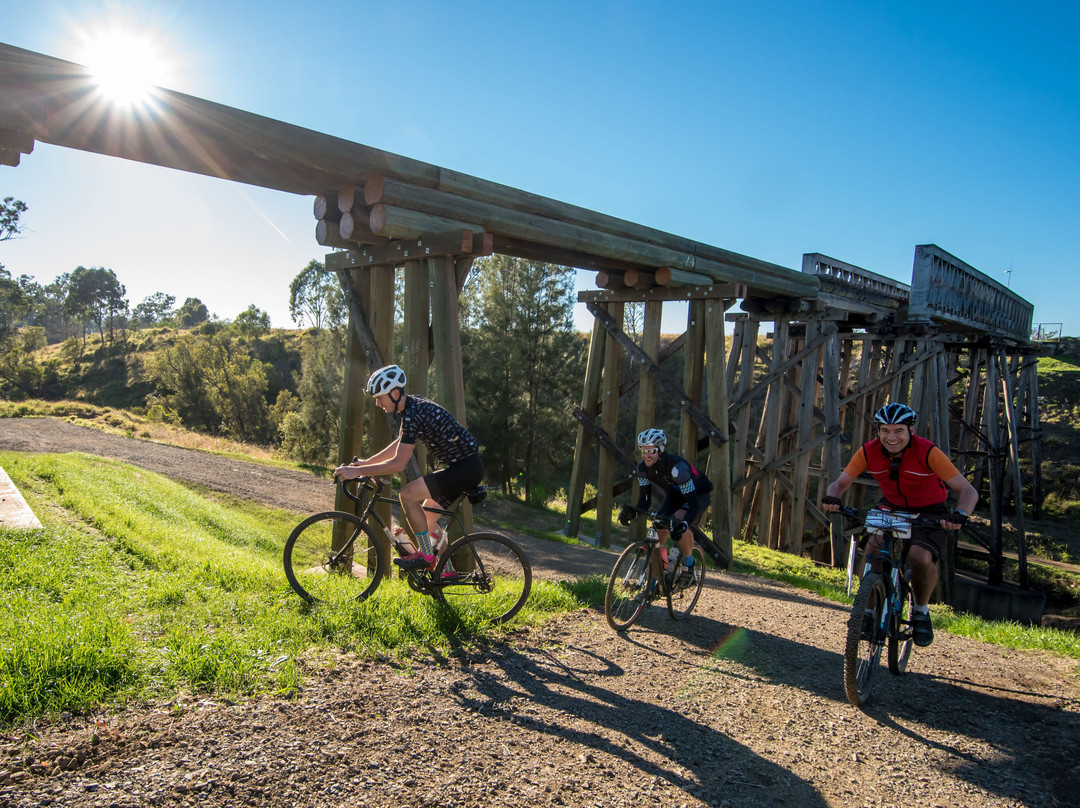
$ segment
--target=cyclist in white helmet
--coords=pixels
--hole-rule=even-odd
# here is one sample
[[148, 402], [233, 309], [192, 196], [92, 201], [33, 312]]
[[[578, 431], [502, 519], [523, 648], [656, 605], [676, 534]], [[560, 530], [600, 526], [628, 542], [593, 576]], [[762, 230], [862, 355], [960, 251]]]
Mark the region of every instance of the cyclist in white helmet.
[[[649, 428], [638, 434], [637, 445], [642, 457], [635, 471], [639, 484], [639, 498], [636, 510], [624, 505], [619, 514], [619, 522], [626, 525], [639, 513], [647, 509], [651, 501], [653, 484], [664, 492], [665, 499], [658, 509], [660, 515], [673, 517], [673, 530], [660, 532], [661, 546], [666, 548], [669, 535], [679, 543], [684, 568], [678, 572], [686, 577], [695, 574], [693, 553], [694, 534], [689, 528], [701, 517], [710, 505], [712, 486], [711, 481], [683, 457], [665, 452], [667, 437], [660, 428]], [[707, 539], [705, 549], [719, 567], [727, 567], [726, 560], [712, 541]]]
[[446, 508], [456, 496], [477, 486], [483, 481], [484, 469], [478, 450], [478, 442], [448, 411], [425, 397], [405, 394], [406, 374], [398, 365], [389, 365], [374, 372], [368, 380], [366, 392], [384, 412], [400, 415], [401, 421], [399, 435], [393, 442], [370, 458], [336, 468], [333, 477], [345, 480], [366, 476], [390, 475], [404, 470], [413, 453], [415, 444], [419, 439], [445, 467], [411, 481], [401, 489], [399, 497], [405, 516], [417, 539], [418, 550], [403, 558], [396, 558], [395, 563], [405, 568], [433, 567], [438, 559], [430, 535], [438, 516], [423, 511], [424, 504]]
[[[933, 643], [933, 631], [928, 605], [938, 579], [936, 560], [946, 548], [947, 530], [960, 530], [979, 500], [978, 492], [934, 443], [913, 433], [918, 416], [912, 408], [893, 401], [879, 409], [874, 416], [878, 437], [859, 448], [839, 477], [830, 484], [821, 502], [825, 512], [835, 512], [841, 505], [841, 497], [859, 475], [867, 471], [879, 485], [882, 496], [879, 506], [901, 511], [918, 512], [923, 516], [939, 519], [940, 529], [913, 526], [908, 555], [912, 573], [912, 586], [915, 603], [912, 616], [913, 641], [921, 647]], [[951, 512], [946, 504], [950, 491], [957, 494], [957, 508]], [[878, 536], [871, 539], [867, 552], [871, 555], [879, 549], [881, 540]]]

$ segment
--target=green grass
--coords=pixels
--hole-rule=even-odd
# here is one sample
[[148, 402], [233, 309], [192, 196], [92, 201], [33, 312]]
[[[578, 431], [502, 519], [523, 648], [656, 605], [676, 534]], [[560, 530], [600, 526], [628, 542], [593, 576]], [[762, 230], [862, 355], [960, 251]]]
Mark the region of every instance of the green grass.
[[[177, 699], [187, 694], [247, 695], [294, 692], [311, 671], [333, 666], [339, 654], [407, 660], [439, 659], [505, 636], [516, 627], [587, 605], [602, 609], [606, 575], [569, 582], [536, 581], [526, 607], [509, 626], [493, 626], [483, 613], [460, 613], [415, 593], [400, 581], [385, 581], [370, 600], [343, 608], [308, 607], [288, 587], [281, 568], [280, 547], [297, 520], [296, 514], [196, 491], [146, 470], [83, 454], [47, 455], [0, 453], [0, 465], [10, 474], [46, 526], [40, 530], [0, 530], [0, 592], [10, 618], [0, 624], [0, 722], [10, 724], [48, 713], [88, 711], [107, 704]], [[1074, 633], [986, 621], [934, 606], [935, 622], [944, 630], [1013, 648], [1038, 649], [1080, 660], [1080, 642]], [[735, 543], [736, 571], [791, 583], [844, 603], [844, 572], [740, 541]]]
[[0, 593], [11, 617], [0, 625], [0, 722], [11, 723], [45, 713], [85, 711], [97, 705], [128, 700], [172, 699], [183, 693], [257, 694], [293, 692], [309, 670], [332, 664], [337, 653], [412, 658], [441, 657], [497, 638], [518, 627], [582, 605], [569, 588], [535, 581], [532, 597], [510, 626], [493, 626], [483, 611], [460, 614], [410, 590], [402, 581], [385, 581], [370, 600], [342, 609], [308, 607], [287, 586], [280, 560], [282, 543], [297, 521], [295, 514], [253, 505], [214, 501], [152, 472], [84, 454], [40, 455], [0, 453], [0, 465], [9, 473], [45, 525], [41, 530], [0, 530]]

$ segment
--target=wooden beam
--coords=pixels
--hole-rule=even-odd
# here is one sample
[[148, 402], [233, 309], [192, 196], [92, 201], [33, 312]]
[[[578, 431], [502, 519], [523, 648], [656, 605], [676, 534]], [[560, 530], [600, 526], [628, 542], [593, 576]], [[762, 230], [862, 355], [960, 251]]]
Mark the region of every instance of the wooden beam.
[[654, 275], [656, 285], [674, 288], [680, 288], [686, 286], [704, 286], [712, 284], [715, 280], [707, 275], [682, 270], [670, 267], [660, 267]]
[[316, 222], [315, 234], [315, 238], [318, 244], [329, 247], [341, 249], [355, 249], [358, 245], [341, 237], [337, 223], [326, 220], [320, 220]]
[[[572, 467], [570, 483], [567, 494], [567, 520], [564, 531], [567, 536], [576, 537], [580, 532], [580, 521], [591, 446], [593, 437], [583, 424], [579, 422]], [[587, 360], [581, 407], [581, 411], [593, 418], [599, 411], [599, 392], [603, 368], [604, 344], [606, 332], [600, 321], [594, 319]]]
[[365, 244], [385, 244], [389, 239], [388, 235], [374, 232], [370, 225], [370, 210], [362, 206], [357, 206], [341, 214], [339, 225], [339, 231], [342, 238], [355, 242]]
[[[604, 369], [602, 389], [601, 426], [610, 435], [617, 433], [618, 418], [620, 361], [619, 344], [616, 340], [608, 340], [605, 345]], [[611, 519], [614, 500], [612, 492], [615, 472], [615, 456], [608, 452], [600, 452], [597, 491], [597, 529], [600, 545], [605, 548], [611, 547]], [[603, 316], [610, 322], [616, 324], [616, 331], [621, 332], [624, 315], [624, 303], [611, 303]]]
[[647, 369], [680, 407], [690, 413], [699, 427], [706, 433], [712, 441], [722, 445], [723, 441], [721, 431], [698, 406], [688, 399], [681, 387], [657, 366], [649, 358], [621, 329], [610, 314], [595, 304], [591, 303], [587, 304], [589, 310], [614, 340], [618, 342], [630, 355], [635, 364], [640, 364]]
[[468, 230], [454, 230], [443, 233], [434, 233], [410, 240], [394, 240], [381, 245], [352, 246], [349, 253], [335, 254], [328, 269], [347, 269], [386, 264], [398, 265], [410, 260], [449, 256], [490, 254], [491, 240], [483, 234], [476, 234]]
[[459, 220], [422, 213], [406, 209], [383, 205], [377, 205], [371, 208], [369, 223], [371, 232], [395, 238], [408, 239], [417, 239], [426, 234], [465, 229], [483, 232], [482, 226]]
[[[722, 430], [729, 430], [729, 392], [725, 362], [726, 355], [724, 313], [734, 300], [706, 301], [705, 317], [706, 349], [706, 384], [708, 391], [708, 413], [711, 420]], [[731, 446], [729, 442], [730, 433], [722, 434], [723, 445], [719, 446], [709, 443], [708, 476], [713, 485], [712, 508], [713, 541], [724, 555], [729, 570], [733, 560], [731, 521], [732, 500], [731, 491]]]
[[33, 150], [35, 142], [33, 136], [28, 133], [15, 130], [0, 128], [0, 149], [13, 151], [23, 154], [30, 154]]
[[708, 286], [699, 286], [679, 288], [661, 287], [653, 287], [642, 290], [631, 289], [613, 290], [592, 290], [578, 292], [578, 302], [587, 303], [630, 302], [646, 302], [651, 300], [666, 301], [686, 301], [698, 299], [725, 299], [741, 297], [746, 288], [738, 284], [713, 283]]

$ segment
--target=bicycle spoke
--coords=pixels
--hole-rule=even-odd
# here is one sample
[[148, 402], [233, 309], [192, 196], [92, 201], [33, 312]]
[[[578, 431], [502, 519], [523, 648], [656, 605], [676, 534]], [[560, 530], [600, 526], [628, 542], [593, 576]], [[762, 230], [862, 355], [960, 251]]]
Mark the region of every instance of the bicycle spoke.
[[354, 514], [333, 511], [317, 514], [301, 522], [285, 542], [284, 563], [286, 575], [292, 588], [308, 602], [322, 601], [337, 602], [366, 599], [377, 587], [381, 579], [378, 545], [372, 540], [369, 529]]
[[[697, 570], [696, 577], [691, 578], [689, 582], [682, 581], [676, 576], [672, 587], [668, 594], [667, 599], [669, 613], [673, 619], [681, 620], [686, 618], [694, 608], [700, 596], [704, 583], [706, 571], [704, 554], [701, 548], [695, 545], [692, 550], [695, 566]], [[679, 575], [681, 571], [676, 569], [675, 576]]]
[[627, 547], [619, 557], [610, 576], [605, 596], [605, 615], [610, 626], [617, 631], [625, 630], [636, 620], [650, 599], [652, 583], [650, 579], [649, 562], [651, 547], [645, 542], [636, 542]]
[[441, 559], [434, 572], [435, 584], [431, 587], [434, 598], [474, 617], [499, 623], [508, 620], [518, 613], [528, 597], [531, 587], [531, 567], [522, 550], [510, 540], [496, 534], [478, 533], [455, 541]]

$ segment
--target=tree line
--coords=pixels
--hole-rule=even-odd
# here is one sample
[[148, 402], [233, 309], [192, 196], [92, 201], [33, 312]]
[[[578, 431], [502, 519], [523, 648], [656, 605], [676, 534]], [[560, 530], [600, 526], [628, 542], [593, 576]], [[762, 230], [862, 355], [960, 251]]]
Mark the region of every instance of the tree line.
[[[80, 266], [44, 285], [26, 274], [16, 278], [0, 264], [0, 395], [8, 399], [73, 397], [80, 392], [95, 403], [120, 406], [199, 431], [276, 447], [284, 456], [322, 466], [336, 462], [344, 379], [348, 313], [336, 277], [313, 260], [294, 277], [288, 291], [290, 316], [301, 331], [270, 330], [269, 316], [252, 305], [231, 320], [219, 320], [194, 296], [177, 307], [175, 297], [158, 291], [132, 307], [123, 284], [110, 268]], [[573, 325], [573, 269], [503, 256], [491, 256], [475, 262], [461, 299], [461, 332], [469, 427], [480, 441], [489, 485], [541, 502], [569, 477], [575, 431], [570, 412], [579, 394], [587, 342]], [[0, 241], [19, 236], [26, 205], [8, 196], [0, 207]], [[40, 348], [59, 343], [62, 349], [39, 361]], [[399, 324], [394, 355], [400, 355], [402, 335]]]

